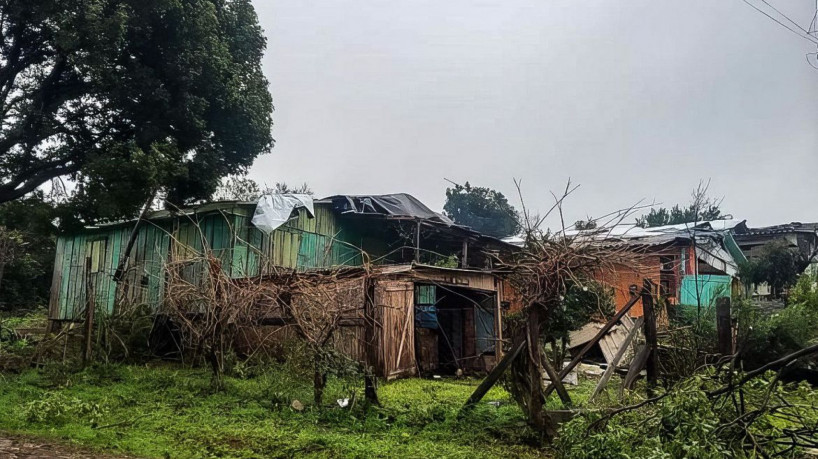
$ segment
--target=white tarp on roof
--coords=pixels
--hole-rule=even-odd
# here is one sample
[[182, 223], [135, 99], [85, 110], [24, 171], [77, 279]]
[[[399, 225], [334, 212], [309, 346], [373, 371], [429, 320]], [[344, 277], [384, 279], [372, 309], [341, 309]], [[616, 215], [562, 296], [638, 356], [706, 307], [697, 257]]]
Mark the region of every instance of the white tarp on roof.
[[306, 208], [311, 218], [314, 216], [313, 197], [306, 194], [281, 194], [275, 193], [273, 194], [263, 195], [258, 201], [252, 221], [253, 224], [262, 231], [269, 234], [289, 220], [293, 210], [302, 207]]

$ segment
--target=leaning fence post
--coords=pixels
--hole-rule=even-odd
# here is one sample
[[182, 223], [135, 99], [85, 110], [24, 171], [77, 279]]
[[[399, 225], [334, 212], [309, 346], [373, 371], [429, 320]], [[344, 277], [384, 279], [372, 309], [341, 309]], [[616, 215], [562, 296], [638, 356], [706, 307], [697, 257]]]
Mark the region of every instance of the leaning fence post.
[[91, 276], [92, 261], [91, 257], [86, 257], [85, 262], [85, 277], [86, 283], [85, 287], [86, 293], [85, 324], [84, 336], [85, 340], [82, 355], [82, 363], [84, 367], [92, 356], [92, 339], [95, 303], [94, 300], [94, 293], [93, 284]]
[[734, 353], [733, 348], [733, 342], [731, 316], [731, 300], [729, 297], [717, 298], [716, 305], [716, 318], [717, 324], [718, 350], [721, 355], [731, 355]]
[[648, 394], [650, 396], [657, 382], [657, 373], [658, 369], [657, 360], [657, 341], [656, 318], [654, 308], [652, 283], [647, 279], [645, 279], [641, 296], [643, 308], [644, 322], [644, 332], [647, 350], [647, 358], [646, 365]]

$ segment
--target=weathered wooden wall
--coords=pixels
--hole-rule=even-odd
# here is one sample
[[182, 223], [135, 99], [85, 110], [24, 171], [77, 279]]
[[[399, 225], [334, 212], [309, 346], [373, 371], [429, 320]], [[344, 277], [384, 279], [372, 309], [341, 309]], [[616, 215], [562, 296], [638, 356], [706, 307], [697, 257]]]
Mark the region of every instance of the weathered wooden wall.
[[[50, 318], [58, 320], [78, 320], [86, 304], [86, 276], [91, 275], [97, 311], [110, 313], [119, 301], [134, 304], [145, 303], [156, 309], [162, 301], [164, 282], [163, 268], [169, 259], [176, 261], [197, 258], [206, 248], [222, 260], [222, 266], [235, 278], [269, 273], [276, 267], [299, 269], [361, 264], [361, 252], [346, 241], [343, 229], [339, 227], [329, 205], [315, 205], [315, 218], [309, 218], [305, 209], [298, 210], [296, 217], [268, 236], [251, 225], [253, 206], [234, 204], [202, 215], [195, 214], [142, 222], [122, 282], [117, 286], [112, 278], [122, 257], [133, 227], [133, 222], [90, 229], [74, 234], [63, 235], [58, 238], [50, 301]], [[201, 266], [192, 263], [184, 268], [184, 275], [194, 282], [201, 277]], [[85, 257], [92, 257], [92, 273], [85, 273]]]

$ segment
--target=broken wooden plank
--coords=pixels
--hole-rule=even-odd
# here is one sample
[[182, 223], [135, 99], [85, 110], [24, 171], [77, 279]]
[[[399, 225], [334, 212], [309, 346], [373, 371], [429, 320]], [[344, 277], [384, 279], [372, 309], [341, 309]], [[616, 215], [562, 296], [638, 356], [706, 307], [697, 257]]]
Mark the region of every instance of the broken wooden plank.
[[627, 351], [629, 347], [639, 330], [642, 324], [643, 318], [639, 317], [635, 323], [631, 323], [630, 331], [622, 343], [613, 359], [613, 361], [609, 363], [607, 368], [588, 400], [590, 402], [604, 389], [617, 367], [619, 363]]
[[629, 367], [628, 372], [622, 386], [620, 387], [619, 396], [623, 394], [624, 389], [630, 389], [632, 385], [647, 362], [650, 351], [649, 347], [641, 344], [634, 358]]
[[552, 384], [554, 384], [560, 398], [566, 408], [570, 408], [572, 405], [572, 401], [563, 383], [558, 374], [546, 356], [538, 350], [541, 363]]
[[[584, 346], [580, 352], [573, 358], [569, 364], [565, 366], [559, 374], [559, 378], [560, 380], [566, 376], [582, 359], [587, 352], [622, 318], [640, 298], [639, 296], [633, 296], [623, 308], [618, 311], [604, 327], [600, 329], [596, 336]], [[547, 397], [554, 389], [554, 384], [552, 383], [544, 390], [544, 396]]]

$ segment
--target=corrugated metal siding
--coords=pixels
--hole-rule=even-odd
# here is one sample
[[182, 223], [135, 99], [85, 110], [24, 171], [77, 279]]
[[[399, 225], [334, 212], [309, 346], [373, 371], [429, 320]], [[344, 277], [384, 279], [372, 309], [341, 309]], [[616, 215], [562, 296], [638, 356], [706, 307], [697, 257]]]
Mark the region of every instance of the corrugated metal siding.
[[700, 298], [702, 307], [714, 307], [717, 298], [726, 297], [730, 297], [731, 293], [731, 277], [724, 275], [698, 275], [698, 290], [696, 286], [696, 275], [685, 275], [682, 280], [680, 295], [680, 304], [686, 306], [698, 306]]
[[[79, 319], [85, 306], [85, 262], [95, 241], [104, 240], [104, 255], [98, 255], [98, 271], [90, 274], [94, 285], [97, 311], [112, 312], [118, 300], [148, 304], [155, 308], [163, 301], [163, 267], [170, 255], [174, 261], [200, 257], [208, 247], [222, 262], [222, 266], [234, 278], [270, 273], [276, 267], [300, 269], [362, 264], [362, 255], [355, 245], [347, 242], [329, 205], [315, 205], [315, 218], [310, 218], [304, 209], [297, 210], [297, 216], [268, 236], [251, 225], [252, 206], [237, 206], [203, 216], [189, 215], [158, 222], [147, 222], [140, 227], [123, 280], [118, 287], [112, 278], [123, 254], [132, 229], [131, 225], [89, 230], [80, 234], [62, 236], [58, 238], [50, 308], [52, 318], [63, 320]], [[192, 282], [200, 281], [203, 267], [195, 262], [183, 269], [183, 275]]]

